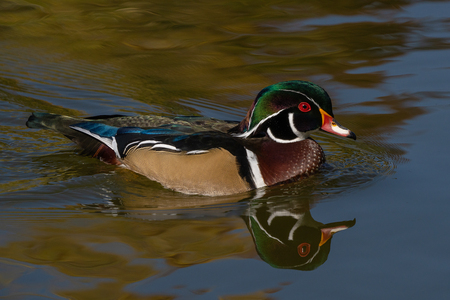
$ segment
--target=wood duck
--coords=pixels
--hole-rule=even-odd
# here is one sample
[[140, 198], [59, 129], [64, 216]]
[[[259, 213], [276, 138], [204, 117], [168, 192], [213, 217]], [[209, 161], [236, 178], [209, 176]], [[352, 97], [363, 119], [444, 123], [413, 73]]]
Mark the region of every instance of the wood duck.
[[324, 224], [313, 219], [310, 212], [309, 206], [302, 206], [298, 207], [298, 203], [280, 203], [279, 201], [269, 202], [258, 201], [250, 204], [249, 208], [244, 217], [248, 228], [253, 238], [257, 252], [262, 259], [273, 267], [280, 268], [284, 268], [308, 271], [313, 270], [320, 266], [327, 260], [331, 247], [331, 240], [333, 235], [337, 232], [353, 227], [357, 220], [342, 221]]
[[182, 193], [208, 195], [213, 196], [235, 194], [259, 188], [297, 180], [315, 173], [325, 161], [325, 155], [319, 144], [309, 137], [311, 133], [321, 130], [340, 136], [356, 139], [355, 134], [337, 123], [333, 116], [331, 100], [326, 91], [317, 85], [306, 81], [285, 81], [266, 87], [257, 96], [244, 119], [240, 122], [224, 121], [201, 117], [123, 116], [117, 115], [92, 117], [84, 119], [45, 113], [33, 113], [26, 125], [31, 128], [39, 128], [52, 129], [65, 135], [81, 147], [86, 155], [90, 155], [110, 164], [120, 165], [160, 183], [165, 187]]

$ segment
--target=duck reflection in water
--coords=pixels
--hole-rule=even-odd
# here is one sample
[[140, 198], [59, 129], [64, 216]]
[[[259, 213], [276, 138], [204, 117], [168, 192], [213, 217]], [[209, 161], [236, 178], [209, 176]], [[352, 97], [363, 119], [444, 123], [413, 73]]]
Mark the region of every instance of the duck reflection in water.
[[[280, 268], [303, 270], [314, 270], [327, 261], [330, 250], [332, 237], [335, 233], [352, 227], [356, 224], [356, 219], [324, 224], [313, 219], [310, 209], [319, 203], [310, 192], [313, 187], [303, 194], [281, 199], [277, 194], [280, 190], [266, 191], [265, 199], [258, 199], [249, 194], [205, 199], [187, 196], [182, 194], [171, 194], [165, 189], [153, 189], [160, 192], [149, 199], [145, 197], [138, 197], [143, 191], [133, 189], [130, 185], [123, 188], [128, 190], [117, 202], [117, 208], [128, 208], [127, 216], [135, 218], [146, 219], [149, 225], [155, 223], [170, 228], [184, 225], [175, 231], [189, 229], [191, 224], [197, 229], [189, 231], [189, 235], [194, 234], [197, 245], [205, 234], [200, 228], [222, 227], [220, 236], [225, 236], [244, 224], [235, 220], [242, 219], [252, 237], [253, 246], [260, 258], [273, 267]], [[241, 239], [234, 236], [231, 242], [242, 245], [247, 244]], [[146, 213], [145, 205], [151, 208], [151, 214]], [[210, 247], [219, 248], [221, 243], [217, 243]], [[201, 252], [205, 249], [196, 246], [197, 251]], [[223, 245], [231, 243], [228, 237]], [[208, 248], [208, 254], [216, 251]], [[219, 253], [226, 253], [222, 248]], [[235, 206], [230, 203], [241, 203]], [[173, 243], [172, 239], [166, 243]], [[211, 258], [218, 259], [224, 256]], [[229, 252], [226, 256], [233, 255]], [[203, 253], [198, 254], [203, 257]]]
[[327, 260], [331, 245], [331, 240], [334, 233], [347, 229], [355, 225], [356, 220], [343, 221], [324, 224], [313, 219], [310, 212], [310, 207], [308, 203], [294, 202], [284, 203], [264, 201], [251, 203], [247, 213], [244, 217], [255, 244], [257, 252], [262, 259], [273, 267], [294, 269], [301, 270], [313, 270], [320, 266]]
[[[148, 253], [147, 258], [166, 260], [172, 266], [183, 267], [231, 257], [259, 257], [271, 266], [277, 268], [304, 270], [314, 270], [326, 262], [331, 248], [333, 234], [355, 226], [356, 220], [348, 220], [324, 224], [314, 219], [311, 214], [310, 209], [318, 205], [325, 205], [317, 195], [322, 192], [323, 185], [310, 178], [297, 186], [287, 185], [285, 191], [282, 186], [262, 191], [262, 195], [249, 192], [245, 194], [220, 197], [200, 197], [174, 193], [164, 188], [148, 187], [146, 178], [124, 171], [124, 175], [131, 175], [128, 181], [141, 182], [140, 186], [117, 181], [116, 187], [120, 196], [113, 190], [108, 205], [91, 204], [73, 208], [93, 211], [122, 217], [107, 225], [108, 230], [118, 234], [121, 240], [128, 244], [130, 239], [135, 241], [131, 244], [146, 245], [138, 250]], [[93, 233], [103, 235], [104, 228]], [[113, 226], [120, 222], [119, 229]], [[151, 192], [152, 197], [144, 196]], [[124, 220], [135, 220], [128, 223]], [[124, 232], [123, 226], [128, 226]]]

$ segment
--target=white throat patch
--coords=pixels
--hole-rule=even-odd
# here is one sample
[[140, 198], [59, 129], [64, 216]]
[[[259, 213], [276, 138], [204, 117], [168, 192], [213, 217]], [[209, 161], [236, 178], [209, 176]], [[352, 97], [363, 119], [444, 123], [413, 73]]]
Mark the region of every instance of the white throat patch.
[[288, 139], [283, 139], [276, 137], [273, 133], [270, 128], [267, 129], [267, 133], [270, 138], [275, 141], [279, 143], [289, 143], [298, 142], [304, 140], [308, 138], [312, 132], [317, 131], [315, 130], [314, 130], [306, 132], [302, 132], [298, 130], [295, 126], [294, 121], [294, 114], [289, 112], [288, 117], [290, 128], [293, 134], [297, 136], [296, 138], [287, 140]]

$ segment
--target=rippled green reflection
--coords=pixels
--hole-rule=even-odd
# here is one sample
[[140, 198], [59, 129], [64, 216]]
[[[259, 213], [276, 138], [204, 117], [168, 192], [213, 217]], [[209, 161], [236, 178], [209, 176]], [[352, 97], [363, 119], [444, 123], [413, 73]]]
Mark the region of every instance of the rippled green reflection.
[[[447, 1], [265, 1], [217, 1], [183, 2], [179, 1], [43, 0], [0, 0], [0, 296], [63, 298], [72, 299], [111, 299], [120, 295], [125, 299], [176, 299], [215, 294], [223, 299], [273, 299], [295, 281], [297, 297], [303, 280], [317, 276], [313, 290], [323, 289], [324, 285], [319, 279], [342, 259], [343, 252], [354, 249], [356, 241], [339, 247], [312, 272], [294, 272], [290, 280], [280, 279], [269, 261], [260, 261], [258, 246], [243, 220], [251, 217], [249, 207], [307, 215], [311, 206], [326, 207], [335, 195], [361, 190], [395, 174], [397, 167], [407, 161], [409, 147], [399, 135], [391, 144], [386, 138], [405, 128], [412, 132], [432, 129], [416, 128], [411, 124], [431, 110], [446, 107], [447, 88], [436, 89], [431, 81], [446, 81], [445, 65], [437, 77], [416, 89], [428, 64], [416, 66], [414, 59], [402, 60], [411, 55], [441, 58], [439, 51], [448, 50], [448, 17], [435, 14], [448, 8]], [[233, 120], [241, 120], [258, 91], [275, 82], [293, 79], [310, 80], [322, 86], [330, 93], [338, 121], [358, 134], [358, 142], [347, 141], [321, 133], [314, 136], [327, 153], [327, 166], [318, 174], [302, 181], [235, 196], [214, 198], [184, 195], [165, 189], [141, 176], [81, 155], [65, 138], [51, 132], [35, 131], [25, 127], [25, 121], [32, 110], [75, 116], [118, 114], [200, 115]], [[222, 272], [226, 263], [235, 267], [222, 276], [227, 283], [247, 274], [241, 266], [257, 268], [258, 283], [247, 290], [216, 292], [216, 285], [198, 284], [195, 288], [175, 282], [164, 290], [153, 292], [154, 282], [168, 282], [184, 270], [192, 270], [188, 275], [195, 277], [203, 267]], [[353, 212], [337, 211], [342, 217], [316, 221], [326, 223], [354, 219]], [[359, 220], [356, 226], [335, 236], [335, 240], [349, 236], [368, 220]], [[406, 259], [392, 256], [388, 250], [382, 258], [390, 261]], [[391, 233], [381, 221], [373, 225]], [[394, 217], [390, 207], [384, 218]], [[372, 246], [379, 247], [383, 241], [376, 240]], [[413, 215], [414, 222], [423, 217]], [[426, 13], [418, 14], [416, 6]], [[362, 244], [371, 242], [369, 237]]]

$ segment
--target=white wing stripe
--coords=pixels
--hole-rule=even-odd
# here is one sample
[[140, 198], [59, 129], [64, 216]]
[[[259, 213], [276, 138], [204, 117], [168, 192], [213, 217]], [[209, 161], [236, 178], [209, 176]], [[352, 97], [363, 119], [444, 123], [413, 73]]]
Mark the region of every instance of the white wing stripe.
[[152, 145], [160, 143], [160, 141], [152, 140], [147, 140], [143, 141], [140, 141], [138, 145], [137, 145], [138, 147], [142, 145], [148, 144], [152, 144]]
[[157, 149], [159, 148], [172, 150], [177, 151], [182, 151], [174, 146], [166, 144], [156, 144], [150, 149]]
[[254, 182], [256, 188], [258, 188], [266, 186], [260, 170], [258, 161], [256, 155], [251, 151], [247, 149], [246, 150], [247, 157], [248, 163], [249, 161], [251, 175]]
[[115, 139], [115, 137], [110, 138], [102, 137], [83, 128], [78, 127], [74, 126], [69, 126], [73, 129], [79, 131], [88, 135], [98, 140], [107, 146], [114, 151], [117, 157], [120, 157], [120, 155], [117, 148], [117, 143]]
[[200, 154], [207, 153], [210, 151], [206, 150], [193, 150], [186, 152], [187, 155], [191, 155]]

